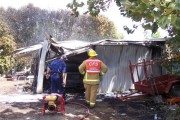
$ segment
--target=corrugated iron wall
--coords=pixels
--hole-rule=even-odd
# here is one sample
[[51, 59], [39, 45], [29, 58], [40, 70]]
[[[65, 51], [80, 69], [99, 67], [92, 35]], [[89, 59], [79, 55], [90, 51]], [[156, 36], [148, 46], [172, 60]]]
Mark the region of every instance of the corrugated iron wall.
[[136, 63], [141, 61], [142, 59], [149, 60], [152, 58], [152, 49], [150, 48], [139, 45], [112, 45], [99, 46], [101, 45], [94, 47], [98, 54], [98, 58], [104, 62], [107, 66], [108, 67], [108, 71], [106, 75], [101, 78], [101, 80], [99, 92], [104, 93], [108, 93], [116, 91], [124, 91], [130, 89], [128, 88], [133, 88], [133, 83], [132, 85], [131, 79], [129, 67], [129, 61], [130, 59], [132, 63]]

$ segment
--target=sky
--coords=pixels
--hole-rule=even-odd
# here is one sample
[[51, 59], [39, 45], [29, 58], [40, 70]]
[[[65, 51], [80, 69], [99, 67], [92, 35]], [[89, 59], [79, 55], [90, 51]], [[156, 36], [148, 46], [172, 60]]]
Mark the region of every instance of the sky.
[[[136, 24], [140, 24], [140, 23], [131, 22], [133, 21], [129, 18], [126, 18], [120, 15], [118, 8], [115, 3], [112, 3], [107, 11], [100, 13], [109, 18], [109, 20], [113, 21], [117, 29], [118, 33], [122, 33], [124, 35], [124, 39], [129, 40], [144, 40], [144, 29], [142, 27], [138, 27], [136, 31], [133, 34], [129, 35], [123, 30], [123, 26], [126, 25], [131, 28], [132, 27], [134, 23]], [[27, 4], [31, 3], [36, 7], [42, 8], [43, 9], [52, 10], [67, 9], [66, 5], [72, 1], [73, 0], [0, 0], [0, 6], [5, 8], [12, 7], [17, 9], [25, 5], [29, 5]], [[161, 35], [163, 37], [167, 35], [167, 32], [161, 30], [160, 29]], [[151, 34], [151, 32], [147, 32], [150, 34]]]

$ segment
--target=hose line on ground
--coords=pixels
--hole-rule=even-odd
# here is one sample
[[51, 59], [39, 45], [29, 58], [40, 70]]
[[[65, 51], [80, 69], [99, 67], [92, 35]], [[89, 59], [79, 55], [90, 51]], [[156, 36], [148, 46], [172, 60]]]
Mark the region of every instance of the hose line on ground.
[[85, 108], [86, 110], [86, 112], [84, 113], [86, 113], [83, 118], [79, 119], [82, 120], [83, 120], [89, 116], [89, 108], [86, 106], [80, 103], [76, 102], [67, 102], [67, 103], [79, 105]]

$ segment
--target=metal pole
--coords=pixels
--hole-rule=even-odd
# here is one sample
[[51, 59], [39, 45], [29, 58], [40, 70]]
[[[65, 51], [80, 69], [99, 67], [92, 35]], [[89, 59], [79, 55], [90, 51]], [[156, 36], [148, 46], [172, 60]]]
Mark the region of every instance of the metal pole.
[[133, 67], [131, 63], [131, 61], [129, 61], [130, 75], [131, 73], [132, 82], [135, 83], [133, 73], [132, 74], [133, 70], [132, 67]]
[[10, 59], [10, 74], [12, 77], [12, 63], [11, 65], [12, 59], [11, 60], [12, 55], [11, 54]]
[[143, 65], [145, 76], [146, 80], [148, 80], [147, 70], [146, 65], [145, 59], [143, 59]]

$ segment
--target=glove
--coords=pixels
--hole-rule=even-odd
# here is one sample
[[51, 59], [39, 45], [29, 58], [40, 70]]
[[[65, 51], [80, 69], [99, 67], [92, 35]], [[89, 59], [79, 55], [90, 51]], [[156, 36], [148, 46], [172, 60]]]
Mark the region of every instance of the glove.
[[49, 80], [50, 75], [51, 74], [47, 74], [45, 75], [47, 80], [48, 78]]
[[100, 72], [100, 76], [104, 76], [105, 74], [106, 73]]

